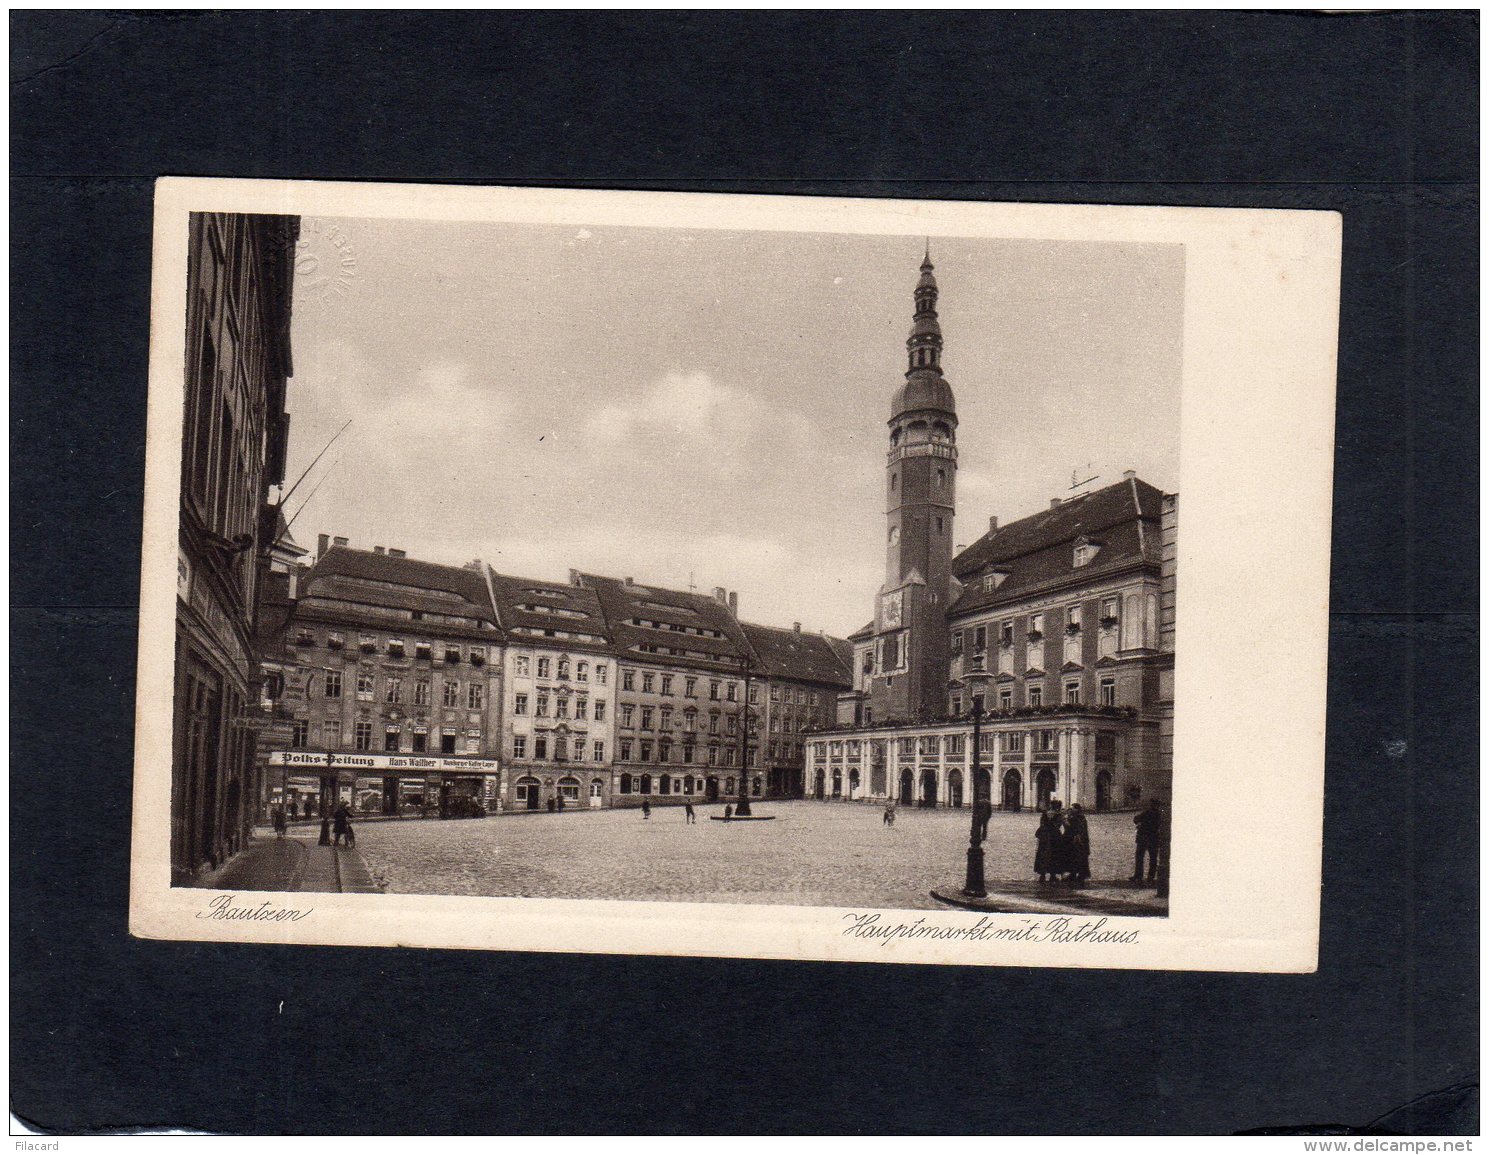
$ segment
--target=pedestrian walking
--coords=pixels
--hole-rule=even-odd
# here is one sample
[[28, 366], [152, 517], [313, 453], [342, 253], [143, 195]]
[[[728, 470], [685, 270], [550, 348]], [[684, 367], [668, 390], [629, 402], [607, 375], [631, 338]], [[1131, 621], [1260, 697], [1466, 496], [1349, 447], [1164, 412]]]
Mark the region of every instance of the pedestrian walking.
[[686, 824], [695, 824], [696, 820], [696, 815], [690, 799], [685, 802], [685, 820]]
[[285, 837], [287, 825], [284, 807], [281, 805], [277, 805], [273, 808], [272, 817], [272, 825], [277, 837], [281, 839]]
[[320, 826], [319, 845], [323, 846], [327, 846], [331, 845], [331, 820], [329, 815], [323, 812], [321, 819]]
[[1133, 819], [1136, 828], [1134, 868], [1129, 881], [1155, 883], [1157, 876], [1158, 867], [1159, 829], [1162, 819], [1159, 800], [1155, 798]]
[[892, 799], [885, 804], [882, 821], [884, 825], [892, 827], [895, 822], [896, 813], [894, 801]]
[[1055, 881], [1059, 858], [1059, 848], [1063, 836], [1057, 814], [1053, 810], [1047, 809], [1040, 816], [1039, 825], [1035, 833], [1036, 845], [1034, 868], [1040, 883]]
[[558, 812], [562, 812], [565, 808], [565, 800], [561, 794], [556, 797], [556, 808]]
[[644, 798], [641, 806], [643, 819], [649, 819], [651, 815], [651, 808], [649, 800]]
[[288, 816], [290, 820], [295, 820], [298, 816], [298, 811], [297, 802], [293, 799], [290, 800], [288, 808]]
[[730, 819], [733, 815], [733, 808], [731, 804], [726, 804], [724, 811], [724, 819]]
[[340, 845], [350, 829], [350, 815], [349, 810], [345, 803], [340, 803], [333, 813], [333, 821], [334, 845]]
[[1090, 879], [1090, 838], [1088, 825], [1080, 803], [1074, 803], [1066, 817], [1064, 833], [1065, 863], [1067, 882], [1072, 888], [1084, 885]]

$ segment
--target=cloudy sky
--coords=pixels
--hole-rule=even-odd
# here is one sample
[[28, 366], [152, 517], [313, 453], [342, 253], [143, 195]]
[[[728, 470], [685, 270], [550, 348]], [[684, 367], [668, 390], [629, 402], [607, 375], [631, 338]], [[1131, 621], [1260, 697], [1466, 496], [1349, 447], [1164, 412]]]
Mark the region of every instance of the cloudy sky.
[[[294, 306], [289, 480], [293, 481], [347, 419], [353, 423], [291, 498], [296, 539], [311, 549], [319, 532], [457, 565], [478, 557], [517, 575], [563, 581], [570, 566], [677, 588], [737, 589], [746, 619], [847, 635], [868, 620], [883, 573], [883, 476], [889, 400], [902, 379], [922, 237], [305, 220]], [[994, 514], [1005, 521], [1034, 512], [1068, 489], [1073, 470], [1114, 482], [1127, 467], [1164, 490], [1177, 487], [1183, 256], [1178, 246], [935, 239], [946, 376], [955, 390], [960, 418], [957, 543], [971, 544]]]

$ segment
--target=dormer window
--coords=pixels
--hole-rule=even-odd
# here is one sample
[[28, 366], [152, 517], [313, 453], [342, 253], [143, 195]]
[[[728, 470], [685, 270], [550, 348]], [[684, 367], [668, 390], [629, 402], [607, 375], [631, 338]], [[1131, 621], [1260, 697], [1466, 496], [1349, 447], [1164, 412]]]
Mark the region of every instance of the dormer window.
[[478, 667], [484, 665], [486, 660], [486, 650], [484, 646], [472, 646], [470, 650], [469, 657], [470, 664]]
[[447, 646], [444, 653], [444, 659], [447, 664], [458, 664], [461, 659], [461, 652], [459, 646]]
[[415, 642], [414, 655], [416, 659], [426, 660], [430, 660], [432, 656], [432, 647], [430, 643], [426, 642]]
[[401, 658], [405, 656], [405, 648], [403, 640], [399, 639], [389, 639], [387, 646], [387, 651], [390, 657]]
[[1075, 542], [1073, 557], [1073, 567], [1078, 568], [1086, 566], [1094, 559], [1100, 548], [1099, 543], [1093, 542], [1082, 536]]
[[315, 643], [315, 638], [311, 631], [307, 630], [301, 630], [297, 632], [296, 644], [300, 646], [313, 646]]

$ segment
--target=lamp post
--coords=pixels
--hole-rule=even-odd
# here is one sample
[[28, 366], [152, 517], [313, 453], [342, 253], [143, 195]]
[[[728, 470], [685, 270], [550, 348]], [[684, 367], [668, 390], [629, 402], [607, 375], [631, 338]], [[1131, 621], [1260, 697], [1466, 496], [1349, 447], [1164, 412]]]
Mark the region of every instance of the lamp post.
[[[958, 681], [968, 689], [971, 701], [971, 714], [973, 722], [972, 741], [971, 786], [972, 810], [965, 885], [962, 892], [966, 897], [981, 898], [986, 897], [984, 854], [982, 846], [981, 805], [983, 800], [980, 789], [981, 781], [980, 745], [981, 723], [984, 712], [982, 690], [991, 678], [977, 661], [973, 669]], [[990, 793], [987, 801], [990, 808], [991, 800]]]
[[743, 691], [740, 715], [740, 729], [741, 763], [739, 785], [739, 796], [735, 808], [735, 815], [739, 817], [751, 817], [749, 796], [749, 723], [751, 713], [749, 703], [751, 672], [749, 661], [747, 657], [743, 663]]

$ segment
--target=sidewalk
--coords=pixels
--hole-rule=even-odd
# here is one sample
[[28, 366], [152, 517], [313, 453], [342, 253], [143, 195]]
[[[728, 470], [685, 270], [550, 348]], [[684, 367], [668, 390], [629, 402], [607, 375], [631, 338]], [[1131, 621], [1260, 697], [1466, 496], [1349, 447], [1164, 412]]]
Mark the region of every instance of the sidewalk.
[[221, 868], [196, 883], [198, 887], [217, 890], [337, 893], [379, 893], [359, 852], [353, 848], [319, 845], [317, 828], [305, 837], [292, 836], [281, 839], [261, 833], [249, 847], [232, 858]]
[[971, 898], [963, 895], [961, 882], [933, 888], [930, 893], [937, 900], [951, 906], [990, 913], [1023, 913], [1066, 914], [1077, 912], [1119, 917], [1167, 917], [1169, 899], [1157, 897], [1151, 885], [1137, 884], [1123, 880], [1091, 880], [1083, 887], [1072, 889], [1061, 884], [1024, 880], [988, 880], [986, 898]]

